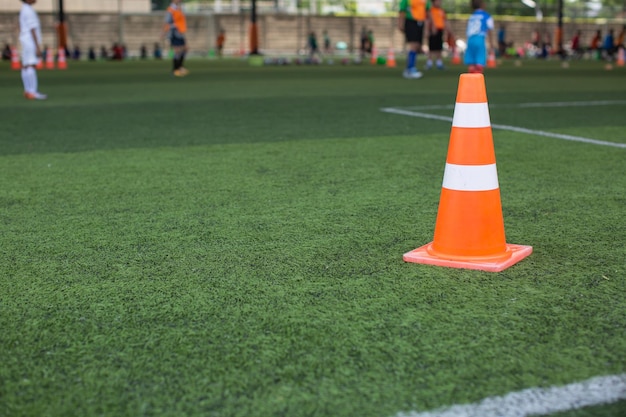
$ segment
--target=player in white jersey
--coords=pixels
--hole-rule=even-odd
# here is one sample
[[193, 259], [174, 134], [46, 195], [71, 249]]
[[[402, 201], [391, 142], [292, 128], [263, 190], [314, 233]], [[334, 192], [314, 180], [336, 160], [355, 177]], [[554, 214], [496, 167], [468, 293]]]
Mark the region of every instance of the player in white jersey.
[[42, 55], [42, 47], [41, 28], [39, 18], [32, 5], [36, 3], [36, 0], [22, 0], [22, 7], [19, 14], [20, 36], [22, 67], [21, 74], [24, 87], [24, 95], [27, 99], [34, 100], [43, 100], [47, 98], [46, 94], [41, 94], [38, 90], [38, 82], [36, 68], [38, 62]]

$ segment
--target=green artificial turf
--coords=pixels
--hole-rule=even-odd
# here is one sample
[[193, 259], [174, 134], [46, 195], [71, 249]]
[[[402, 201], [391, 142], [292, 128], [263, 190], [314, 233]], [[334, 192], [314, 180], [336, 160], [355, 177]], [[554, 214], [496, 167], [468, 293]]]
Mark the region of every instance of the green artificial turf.
[[[596, 376], [626, 373], [626, 229], [624, 223], [626, 150], [501, 130], [493, 130], [507, 242], [534, 246], [533, 255], [499, 274], [404, 263], [401, 255], [432, 240], [451, 123], [383, 113], [380, 108], [454, 104], [460, 66], [429, 73], [421, 80], [402, 80], [399, 69], [365, 66], [327, 66], [249, 67], [243, 61], [190, 61], [187, 79], [170, 78], [168, 62], [71, 63], [69, 71], [39, 72], [41, 90], [51, 95], [45, 103], [22, 100], [19, 76], [4, 64], [0, 72], [0, 227], [0, 416], [283, 416], [382, 417], [470, 402], [530, 387], [562, 385]], [[600, 62], [578, 62], [563, 70], [557, 62], [525, 62], [521, 68], [509, 62], [485, 75], [492, 122], [626, 144], [626, 104], [524, 109], [506, 105], [527, 102], [620, 101], [626, 96], [625, 69], [605, 70]], [[623, 402], [557, 416], [621, 416]], [[431, 110], [432, 114], [451, 116], [452, 110]]]

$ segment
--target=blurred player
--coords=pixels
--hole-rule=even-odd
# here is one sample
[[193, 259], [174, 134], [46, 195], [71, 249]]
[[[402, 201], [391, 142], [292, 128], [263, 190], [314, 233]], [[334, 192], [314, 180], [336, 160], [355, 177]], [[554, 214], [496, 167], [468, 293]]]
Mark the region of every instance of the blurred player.
[[331, 40], [327, 30], [324, 30], [323, 32], [324, 52], [326, 54], [330, 54], [332, 51], [331, 44]]
[[168, 8], [165, 21], [166, 23], [164, 28], [163, 37], [168, 37], [172, 48], [174, 52], [173, 63], [173, 75], [181, 77], [188, 74], [188, 70], [184, 68], [183, 64], [187, 50], [185, 35], [187, 29], [186, 18], [182, 10], [182, 0], [172, 0], [172, 2]]
[[398, 25], [399, 30], [404, 33], [409, 49], [407, 56], [407, 66], [403, 74], [404, 77], [410, 79], [417, 79], [422, 77], [422, 73], [416, 69], [417, 54], [421, 51], [426, 23], [429, 19], [429, 13], [427, 0], [401, 0], [399, 8]]
[[464, 59], [470, 73], [482, 73], [486, 64], [487, 57], [486, 42], [487, 38], [490, 50], [494, 49], [493, 35], [494, 23], [493, 19], [490, 14], [484, 10], [484, 0], [471, 0], [472, 9], [474, 10], [473, 14], [469, 17], [467, 25], [467, 47]]
[[37, 64], [41, 58], [42, 54], [41, 46], [42, 42], [41, 37], [41, 28], [38, 16], [32, 5], [36, 3], [36, 0], [22, 0], [22, 6], [19, 16], [20, 36], [22, 68], [21, 75], [24, 87], [24, 97], [30, 100], [44, 100], [48, 97], [38, 91], [38, 81], [36, 69]]
[[220, 31], [216, 40], [216, 44], [217, 54], [220, 59], [223, 55], [223, 51], [226, 38], [225, 31], [224, 29], [220, 29]]
[[444, 36], [446, 33], [451, 34], [450, 27], [445, 12], [441, 6], [441, 0], [433, 0], [430, 12], [431, 17], [429, 35], [429, 50], [428, 59], [426, 65], [427, 70], [431, 69], [433, 64], [433, 59], [435, 59], [437, 68], [441, 70], [444, 69], [442, 59], [442, 55]]
[[317, 37], [315, 32], [311, 31], [308, 36], [307, 40], [307, 44], [309, 51], [309, 57], [312, 63], [316, 55], [320, 56], [319, 55], [319, 51]]

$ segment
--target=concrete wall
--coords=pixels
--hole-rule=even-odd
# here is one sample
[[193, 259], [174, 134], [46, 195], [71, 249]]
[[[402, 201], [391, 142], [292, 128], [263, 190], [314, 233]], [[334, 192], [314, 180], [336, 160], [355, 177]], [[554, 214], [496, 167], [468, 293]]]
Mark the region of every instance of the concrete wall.
[[[327, 30], [333, 43], [341, 41], [346, 43], [351, 50], [357, 51], [359, 47], [361, 27], [366, 27], [373, 30], [377, 47], [385, 53], [391, 46], [398, 52], [404, 48], [403, 35], [396, 29], [396, 17], [355, 17], [305, 16], [272, 14], [258, 16], [260, 51], [266, 54], [293, 54], [306, 48], [307, 34], [315, 30], [321, 47], [323, 30]], [[109, 48], [114, 41], [126, 43], [130, 55], [137, 55], [141, 45], [146, 44], [150, 51], [155, 42], [159, 42], [165, 14], [155, 13], [120, 15], [116, 13], [85, 14], [71, 13], [67, 15], [69, 46], [79, 45], [85, 52], [90, 45], [98, 48], [103, 45]], [[235, 54], [249, 50], [248, 38], [249, 18], [248, 14], [200, 14], [187, 16], [188, 28], [187, 40], [192, 54], [205, 56], [214, 46], [218, 31], [222, 26], [226, 31], [225, 54]], [[515, 22], [496, 19], [496, 25], [506, 23], [507, 39], [520, 46], [529, 41], [534, 30], [554, 36], [555, 23]], [[575, 24], [565, 23], [564, 38], [568, 43], [576, 29], [581, 29], [583, 45], [587, 45], [596, 29], [601, 29], [605, 33], [609, 26], [619, 32], [622, 24], [600, 25], [592, 22]], [[17, 44], [17, 14], [0, 13], [0, 43]], [[55, 45], [55, 15], [51, 13], [40, 13], [45, 44]], [[451, 26], [458, 38], [464, 39], [466, 19], [452, 20]]]
[[[64, 11], [68, 13], [110, 13], [122, 11], [123, 12], [137, 12], [146, 13], [151, 11], [151, 0], [64, 0]], [[35, 10], [39, 13], [48, 13], [58, 10], [58, 0], [38, 0], [34, 6]], [[18, 12], [21, 7], [21, 1], [17, 0], [0, 0], [0, 10], [3, 12]]]

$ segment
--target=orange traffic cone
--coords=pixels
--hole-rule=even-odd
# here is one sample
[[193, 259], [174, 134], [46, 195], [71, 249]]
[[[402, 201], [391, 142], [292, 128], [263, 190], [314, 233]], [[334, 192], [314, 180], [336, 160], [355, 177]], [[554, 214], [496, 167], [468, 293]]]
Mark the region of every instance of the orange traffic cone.
[[372, 50], [372, 52], [370, 62], [373, 65], [377, 64], [378, 58], [378, 52], [376, 47], [374, 46]]
[[21, 69], [21, 65], [17, 50], [15, 47], [11, 46], [10, 48], [11, 52], [11, 69], [15, 70], [19, 70]]
[[490, 68], [496, 68], [497, 64], [496, 65], [496, 60], [495, 53], [491, 52], [492, 53], [489, 53], [487, 61], [487, 67]]
[[624, 48], [625, 47], [620, 46], [618, 49], [618, 54], [617, 58], [616, 65], [622, 67], [625, 65], [626, 55]]
[[454, 47], [453, 50], [452, 64], [457, 64], [455, 65], [461, 64], [461, 59], [459, 51], [460, 50], [456, 47]]
[[504, 227], [492, 134], [484, 78], [483, 74], [461, 74], [459, 83], [442, 188], [433, 242], [407, 253], [403, 257], [404, 261], [425, 264], [499, 272], [518, 262], [532, 253], [532, 247], [509, 244], [505, 241]]
[[47, 49], [46, 56], [46, 66], [45, 64], [46, 69], [51, 70], [53, 70], [55, 67], [55, 62], [54, 55], [51, 49]]
[[62, 47], [58, 49], [58, 59], [57, 68], [61, 70], [63, 70], [67, 69], [67, 65], [65, 53], [65, 49]]
[[394, 68], [396, 67], [396, 63], [395, 56], [393, 48], [390, 48], [387, 55], [386, 67]]

